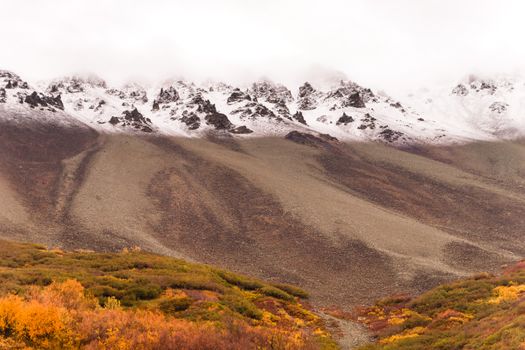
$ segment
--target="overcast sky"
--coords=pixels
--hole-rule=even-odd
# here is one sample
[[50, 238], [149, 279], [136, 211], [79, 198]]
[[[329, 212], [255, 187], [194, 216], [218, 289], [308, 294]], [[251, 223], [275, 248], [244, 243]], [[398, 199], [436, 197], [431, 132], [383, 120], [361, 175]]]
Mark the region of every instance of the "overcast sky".
[[525, 1], [517, 0], [322, 0], [318, 1], [298, 0], [180, 0], [176, 1], [86, 0], [0, 0], [0, 20], [2, 31], [0, 42], [0, 67], [12, 70], [30, 80], [44, 79], [77, 71], [92, 71], [113, 82], [137, 78], [158, 79], [162, 76], [179, 75], [194, 79], [212, 78], [236, 81], [262, 76], [290, 83], [300, 76], [307, 77], [315, 72], [342, 71], [351, 79], [376, 88], [392, 89], [418, 86], [445, 79], [458, 79], [471, 72], [492, 73], [512, 73], [525, 70]]

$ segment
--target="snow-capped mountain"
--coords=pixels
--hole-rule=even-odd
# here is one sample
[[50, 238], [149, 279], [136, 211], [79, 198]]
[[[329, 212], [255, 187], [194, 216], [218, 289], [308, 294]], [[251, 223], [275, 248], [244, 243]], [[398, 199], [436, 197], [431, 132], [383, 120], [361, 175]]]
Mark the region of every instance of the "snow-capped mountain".
[[434, 90], [423, 90], [408, 96], [407, 103], [417, 109], [419, 113], [441, 124], [443, 129], [453, 131], [459, 137], [479, 139], [509, 139], [523, 137], [525, 130], [525, 80], [517, 77], [500, 76], [491, 78], [486, 78], [470, 75], [462, 80], [454, 86], [449, 86]]
[[206, 83], [198, 85], [192, 82], [168, 80], [153, 86], [143, 86], [134, 82], [118, 88], [109, 86], [104, 80], [94, 76], [71, 76], [31, 85], [12, 72], [0, 70], [0, 118], [19, 123], [34, 121], [72, 125], [86, 125], [102, 132], [154, 133], [179, 136], [198, 137], [214, 132], [238, 137], [279, 136], [295, 131], [328, 134], [342, 141], [380, 141], [394, 144], [459, 142], [473, 140], [491, 140], [521, 137], [525, 131], [525, 119], [521, 116], [525, 108], [525, 83], [517, 78], [483, 79], [471, 76], [450, 87], [436, 90], [422, 90], [398, 101], [381, 92], [376, 92], [350, 81], [341, 81], [328, 88], [320, 89], [307, 82], [292, 90], [283, 85], [266, 80], [258, 81], [246, 87], [237, 87], [221, 82]]

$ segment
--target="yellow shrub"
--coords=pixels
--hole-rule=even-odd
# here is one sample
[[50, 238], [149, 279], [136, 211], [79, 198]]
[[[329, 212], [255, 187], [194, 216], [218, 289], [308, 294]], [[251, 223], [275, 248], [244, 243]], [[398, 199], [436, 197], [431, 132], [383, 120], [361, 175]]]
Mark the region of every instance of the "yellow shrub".
[[62, 332], [65, 327], [66, 314], [64, 309], [57, 307], [44, 305], [36, 301], [31, 301], [25, 304], [19, 311], [16, 316], [15, 323], [15, 332], [22, 337], [29, 339], [37, 344], [42, 337], [52, 337]]
[[387, 344], [395, 342], [404, 339], [416, 337], [422, 334], [427, 329], [423, 327], [416, 327], [411, 329], [410, 329], [402, 333], [393, 335], [391, 336], [380, 340], [380, 344]]
[[[267, 312], [266, 316], [269, 326], [255, 326], [240, 320], [232, 320], [230, 325], [210, 322], [197, 323], [168, 317], [159, 312], [144, 310], [123, 310], [116, 299], [108, 298], [105, 308], [91, 305], [92, 299], [85, 297], [83, 287], [77, 281], [67, 281], [63, 283], [55, 283], [43, 289], [34, 289], [24, 298], [12, 295], [0, 298], [0, 349], [3, 343], [42, 349], [130, 350], [171, 349], [189, 350], [195, 349], [242, 350], [251, 348], [292, 350], [305, 348], [308, 337], [302, 329], [306, 325], [301, 321], [290, 324], [291, 328], [279, 328], [272, 325], [271, 313]], [[323, 330], [318, 329], [312, 334], [322, 339], [329, 336]], [[283, 316], [291, 317], [283, 310]]]
[[404, 308], [399, 310], [395, 313], [389, 316], [388, 321], [387, 321], [389, 325], [398, 325], [403, 323], [410, 317], [414, 315], [422, 316], [416, 312], [406, 308]]
[[[27, 340], [42, 348], [52, 347], [56, 343], [69, 343], [66, 329], [67, 317], [66, 311], [64, 308], [51, 305], [45, 305], [36, 300], [24, 301], [19, 296], [8, 296], [0, 300], [0, 331], [6, 335], [11, 335], [17, 338]], [[60, 337], [65, 334], [65, 338]]]
[[20, 312], [23, 306], [23, 300], [18, 296], [10, 295], [10, 296], [0, 299], [0, 332], [4, 334], [8, 334], [14, 331], [17, 316]]
[[525, 285], [521, 284], [522, 285], [499, 286], [494, 288], [494, 292], [495, 296], [489, 299], [488, 303], [494, 304], [498, 304], [505, 301], [512, 301], [518, 299], [521, 293], [525, 293]]

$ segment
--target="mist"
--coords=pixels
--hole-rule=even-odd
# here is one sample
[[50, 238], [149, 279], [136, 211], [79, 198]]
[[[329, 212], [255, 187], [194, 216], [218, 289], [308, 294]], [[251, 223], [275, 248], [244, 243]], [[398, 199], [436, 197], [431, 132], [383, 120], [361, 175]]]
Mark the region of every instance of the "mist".
[[521, 19], [525, 6], [522, 1], [381, 0], [325, 1], [274, 0], [260, 1], [244, 0], [136, 1], [4, 0], [1, 7], [0, 20], [4, 29], [0, 53], [0, 68], [12, 70], [31, 81], [46, 79], [78, 72], [92, 72], [115, 84], [135, 79], [154, 81], [174, 76], [197, 80], [212, 79], [240, 83], [263, 77], [288, 84], [298, 84], [305, 80], [323, 80], [324, 76], [345, 77], [371, 87], [389, 90], [404, 90], [448, 80], [457, 80], [470, 73], [521, 73], [525, 67], [525, 46], [521, 44], [521, 37], [525, 30], [525, 24]]

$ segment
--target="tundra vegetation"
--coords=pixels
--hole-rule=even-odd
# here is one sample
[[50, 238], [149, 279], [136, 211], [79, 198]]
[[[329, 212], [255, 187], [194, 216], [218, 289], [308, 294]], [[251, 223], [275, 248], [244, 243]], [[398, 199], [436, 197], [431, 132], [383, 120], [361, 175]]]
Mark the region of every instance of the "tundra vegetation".
[[222, 349], [274, 349], [278, 350], [313, 349], [337, 349], [336, 345], [325, 328], [322, 319], [305, 306], [306, 293], [295, 286], [269, 283], [209, 266], [157, 255], [134, 249], [127, 249], [118, 253], [96, 253], [88, 251], [67, 252], [56, 249], [50, 250], [38, 245], [0, 241], [0, 348], [15, 349]]
[[362, 308], [357, 311], [357, 318], [366, 324], [379, 340], [374, 344], [363, 346], [359, 350], [419, 350], [428, 349], [451, 350], [455, 349], [498, 350], [525, 350], [525, 260], [505, 269], [500, 275], [480, 274], [470, 278], [439, 286], [415, 298], [399, 296], [381, 300], [375, 306]]

